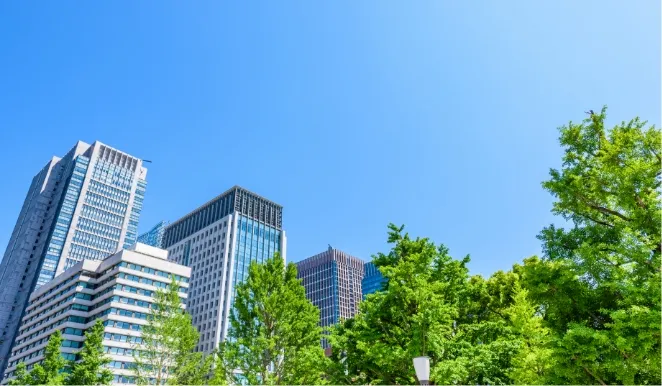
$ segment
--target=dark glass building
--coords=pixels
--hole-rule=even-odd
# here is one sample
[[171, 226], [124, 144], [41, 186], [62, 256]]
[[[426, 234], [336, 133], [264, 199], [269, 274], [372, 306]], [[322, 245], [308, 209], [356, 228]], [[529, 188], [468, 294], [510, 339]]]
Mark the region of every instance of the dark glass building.
[[376, 292], [382, 289], [386, 279], [372, 262], [367, 262], [369, 263], [365, 263], [365, 274], [362, 281], [362, 293], [364, 298], [369, 294]]
[[[320, 309], [320, 326], [325, 327], [335, 324], [344, 319], [353, 317], [359, 310], [359, 304], [362, 299], [361, 283], [364, 273], [364, 262], [358, 258], [336, 249], [330, 248], [326, 251], [301, 261], [297, 263], [298, 278], [302, 279], [302, 283], [306, 290], [306, 297]], [[328, 346], [326, 342], [322, 342], [324, 347]]]
[[158, 248], [162, 248], [164, 235], [165, 235], [165, 230], [168, 223], [165, 221], [160, 221], [148, 231], [138, 236], [137, 242]]

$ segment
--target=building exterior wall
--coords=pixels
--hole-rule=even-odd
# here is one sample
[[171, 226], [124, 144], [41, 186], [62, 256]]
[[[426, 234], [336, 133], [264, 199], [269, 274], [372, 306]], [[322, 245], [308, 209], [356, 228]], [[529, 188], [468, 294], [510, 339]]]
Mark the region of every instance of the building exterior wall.
[[41, 361], [49, 337], [55, 330], [61, 330], [63, 334], [62, 355], [69, 360], [76, 360], [84, 339], [85, 330], [89, 328], [100, 318], [105, 324], [104, 351], [112, 360], [108, 367], [115, 376], [113, 383], [136, 383], [131, 368], [134, 362], [132, 351], [140, 348], [142, 326], [144, 326], [156, 291], [167, 289], [173, 277], [179, 282], [181, 299], [184, 304], [187, 297], [190, 268], [167, 261], [167, 252], [138, 243], [129, 250], [123, 250], [101, 261], [86, 260], [79, 262], [54, 279], [32, 293], [29, 306], [25, 310], [6, 371], [2, 380], [3, 385], [12, 379], [17, 365], [24, 361], [29, 369]]
[[12, 343], [30, 293], [83, 259], [97, 260], [102, 259], [124, 247], [135, 243], [138, 223], [145, 191], [147, 170], [143, 167], [141, 160], [96, 141], [91, 145], [79, 141], [63, 158], [53, 157], [41, 171], [34, 177], [0, 265], [0, 355], [0, 373], [5, 369]]
[[386, 280], [378, 269], [372, 262], [365, 263], [365, 274], [362, 281], [362, 287], [363, 299], [369, 294], [376, 292], [382, 289]]
[[[324, 327], [333, 325], [344, 319], [353, 317], [359, 310], [359, 304], [362, 299], [362, 279], [364, 275], [364, 262], [358, 258], [336, 249], [329, 248], [329, 250], [301, 261], [297, 263], [298, 277], [302, 282], [305, 289], [307, 298], [320, 309], [320, 326]], [[327, 347], [326, 342], [322, 342], [323, 346]]]
[[187, 305], [194, 325], [200, 332], [200, 340], [196, 350], [207, 353], [215, 349], [227, 337], [230, 315], [237, 285], [247, 277], [250, 261], [263, 261], [273, 256], [278, 251], [285, 260], [286, 242], [285, 233], [282, 229], [282, 207], [256, 194], [239, 187], [235, 186], [168, 226], [164, 236], [164, 247], [169, 251], [171, 260], [183, 265], [190, 266], [192, 270], [190, 292]]

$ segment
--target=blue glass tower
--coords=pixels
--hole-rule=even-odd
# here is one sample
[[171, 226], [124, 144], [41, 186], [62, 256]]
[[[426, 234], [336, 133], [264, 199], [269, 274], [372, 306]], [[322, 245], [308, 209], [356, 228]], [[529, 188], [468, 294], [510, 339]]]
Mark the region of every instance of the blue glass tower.
[[236, 285], [247, 278], [249, 264], [253, 261], [262, 262], [278, 251], [284, 260], [286, 256], [286, 238], [282, 226], [282, 206], [236, 185], [197, 209], [166, 227], [162, 246], [169, 251], [169, 260], [192, 267], [191, 282], [187, 308], [200, 334], [200, 338], [197, 350], [208, 353], [217, 348], [219, 343], [226, 338], [229, 325], [229, 318], [236, 290]]
[[148, 231], [138, 236], [137, 242], [159, 248], [162, 248], [164, 235], [165, 235], [165, 229], [168, 224], [166, 221], [160, 221]]
[[17, 328], [31, 292], [83, 259], [100, 260], [124, 247], [135, 243], [137, 226], [144, 199], [147, 171], [142, 165], [142, 160], [98, 142], [91, 144], [79, 142], [63, 157], [53, 157], [33, 179], [27, 194], [0, 266], [0, 329], [0, 374], [4, 371]]
[[362, 285], [363, 299], [369, 294], [376, 292], [382, 289], [386, 279], [372, 262], [365, 263], [365, 274], [362, 281]]

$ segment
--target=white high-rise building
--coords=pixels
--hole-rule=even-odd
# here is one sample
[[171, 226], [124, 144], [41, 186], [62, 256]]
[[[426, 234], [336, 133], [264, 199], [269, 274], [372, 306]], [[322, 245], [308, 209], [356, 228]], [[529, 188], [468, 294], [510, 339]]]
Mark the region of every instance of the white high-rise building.
[[113, 383], [137, 383], [131, 368], [134, 363], [133, 350], [140, 349], [142, 327], [147, 323], [146, 319], [152, 305], [154, 294], [159, 290], [167, 290], [173, 277], [179, 284], [181, 301], [185, 304], [191, 268], [167, 261], [167, 251], [138, 243], [129, 250], [123, 250], [101, 261], [85, 260], [79, 262], [54, 279], [34, 291], [30, 297], [30, 304], [25, 310], [2, 383], [7, 383], [13, 378], [17, 365], [24, 361], [29, 369], [41, 361], [50, 335], [57, 330], [61, 330], [63, 335], [62, 355], [69, 360], [77, 360], [76, 354], [83, 345], [85, 330], [93, 326], [97, 319], [103, 320], [105, 326], [104, 351], [112, 360], [108, 366], [115, 376]]
[[163, 247], [169, 251], [169, 259], [192, 268], [190, 289], [187, 308], [200, 334], [200, 340], [196, 350], [207, 353], [215, 349], [227, 336], [229, 325], [229, 317], [236, 292], [236, 285], [247, 278], [250, 261], [262, 262], [279, 252], [282, 258], [286, 259], [286, 237], [282, 227], [282, 206], [238, 186], [235, 186], [168, 226], [163, 237]]
[[100, 260], [121, 249], [135, 243], [138, 223], [146, 187], [146, 170], [143, 166], [142, 160], [98, 142], [91, 144], [78, 142], [63, 158], [53, 157], [32, 181], [0, 265], [0, 366], [0, 374], [4, 371], [15, 334], [30, 294], [35, 289], [46, 284], [55, 277], [82, 260]]

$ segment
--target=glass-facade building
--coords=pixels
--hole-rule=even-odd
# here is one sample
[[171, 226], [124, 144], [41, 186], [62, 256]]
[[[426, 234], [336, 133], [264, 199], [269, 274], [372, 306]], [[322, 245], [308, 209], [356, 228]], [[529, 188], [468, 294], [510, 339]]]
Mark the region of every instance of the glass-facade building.
[[[143, 327], [147, 322], [147, 316], [153, 307], [155, 292], [168, 289], [172, 279], [178, 282], [181, 302], [186, 304], [190, 273], [190, 268], [167, 261], [167, 252], [141, 244], [134, 244], [130, 250], [123, 250], [101, 261], [87, 260], [79, 262], [54, 279], [33, 292], [21, 322], [9, 360], [8, 367], [1, 380], [3, 384], [12, 380], [19, 363], [25, 363], [29, 370], [43, 361], [45, 348], [49, 337], [55, 330], [61, 330], [63, 339], [61, 353], [64, 358], [71, 361], [80, 359], [78, 355], [83, 345], [85, 331], [94, 325], [99, 318], [104, 323], [103, 352], [112, 360], [106, 366], [113, 374], [113, 384], [137, 384], [132, 368], [135, 364], [134, 351], [141, 348]], [[145, 374], [148, 382], [153, 380], [153, 374]]]
[[365, 265], [364, 273], [365, 272], [362, 282], [362, 291], [364, 299], [368, 294], [376, 292], [382, 289], [386, 280], [385, 278], [376, 266], [372, 262], [368, 262]]
[[229, 327], [229, 316], [231, 312], [237, 284], [245, 280], [248, 274], [248, 267], [252, 261], [262, 262], [278, 252], [284, 260], [286, 256], [286, 237], [282, 225], [282, 206], [243, 188], [235, 186], [178, 220], [167, 226], [163, 240], [163, 247], [169, 251], [169, 259], [179, 264], [190, 266], [192, 270], [189, 297], [187, 306], [194, 325], [201, 335], [196, 351], [208, 353], [217, 348], [219, 343], [226, 339]]
[[[330, 248], [326, 251], [296, 263], [298, 275], [305, 289], [307, 298], [320, 309], [320, 326], [325, 327], [335, 324], [344, 319], [353, 317], [359, 310], [359, 304], [362, 299], [362, 279], [364, 275], [364, 262], [358, 258], [336, 249]], [[322, 340], [323, 347], [328, 347], [327, 341]]]
[[91, 144], [79, 142], [63, 157], [53, 157], [33, 179], [0, 265], [0, 346], [0, 372], [4, 371], [16, 331], [32, 291], [50, 282], [56, 276], [83, 260], [100, 260], [117, 251], [136, 242], [138, 222], [142, 208], [146, 185], [146, 170], [142, 165], [142, 160], [98, 142]]
[[168, 224], [166, 221], [160, 221], [148, 231], [138, 236], [137, 242], [159, 248], [161, 248], [163, 244], [163, 238], [165, 233], [165, 229]]

